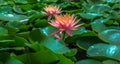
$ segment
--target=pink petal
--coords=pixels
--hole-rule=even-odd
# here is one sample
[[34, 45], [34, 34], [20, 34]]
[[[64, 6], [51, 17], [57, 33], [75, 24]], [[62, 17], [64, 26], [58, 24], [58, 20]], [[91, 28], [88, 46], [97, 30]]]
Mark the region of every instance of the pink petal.
[[78, 20], [74, 22], [70, 25], [72, 26], [76, 25], [80, 20]]
[[80, 24], [78, 25], [77, 25], [71, 28], [73, 29], [71, 30], [75, 30], [80, 26], [84, 24]]
[[49, 23], [49, 24], [57, 28], [60, 26], [55, 22], [53, 21], [47, 23]]
[[69, 30], [64, 31], [70, 36], [72, 36], [72, 32], [73, 31]]
[[55, 31], [50, 35], [54, 35], [60, 32], [59, 30]]
[[66, 29], [59, 29], [60, 36], [61, 34], [62, 36], [62, 32]]

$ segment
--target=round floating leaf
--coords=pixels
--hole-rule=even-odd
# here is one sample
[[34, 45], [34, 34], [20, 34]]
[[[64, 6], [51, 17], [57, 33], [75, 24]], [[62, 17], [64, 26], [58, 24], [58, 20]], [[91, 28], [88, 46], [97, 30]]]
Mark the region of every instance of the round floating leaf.
[[41, 30], [42, 29], [35, 29], [30, 32], [30, 37], [33, 41], [37, 41], [40, 42], [45, 39], [46, 36], [45, 35]]
[[4, 13], [0, 13], [0, 20], [7, 21], [16, 21], [23, 22], [28, 20], [27, 16], [23, 15], [17, 15], [13, 13], [7, 13], [9, 14]]
[[0, 0], [0, 5], [6, 5], [8, 3], [6, 1], [2, 0]]
[[10, 34], [14, 34], [19, 31], [19, 29], [15, 27], [7, 26], [4, 27], [8, 30], [9, 35]]
[[105, 4], [95, 4], [97, 5], [92, 5], [89, 10], [92, 12], [101, 13], [103, 13], [105, 11], [111, 10], [111, 7], [109, 5]]
[[7, 64], [25, 64], [20, 61], [21, 60], [14, 59], [10, 59], [4, 63]]
[[54, 53], [49, 50], [45, 49], [47, 50], [42, 50], [36, 53], [25, 54], [17, 56], [16, 59], [17, 59], [21, 61], [25, 64], [51, 64], [49, 63], [57, 62], [59, 59]]
[[41, 29], [36, 29], [30, 32], [30, 36], [33, 41], [36, 41], [40, 43], [51, 50], [57, 53], [63, 53], [70, 52], [70, 49], [63, 44], [61, 44], [63, 43], [55, 39], [50, 36], [46, 35]]
[[48, 38], [45, 38], [45, 40], [42, 40], [41, 43], [42, 44], [51, 50], [57, 53], [64, 54], [62, 53], [70, 52], [70, 49], [66, 46], [63, 44], [61, 44], [63, 43], [59, 41], [50, 37], [46, 37]]
[[115, 44], [120, 45], [120, 30], [114, 29], [109, 29], [105, 30], [99, 33], [98, 35], [100, 38], [101, 39], [106, 42], [113, 44]]
[[77, 51], [77, 49], [71, 49], [71, 52], [69, 52], [65, 53], [65, 56], [69, 56], [70, 57], [76, 55]]
[[[60, 61], [56, 64], [74, 64], [74, 62], [67, 58], [63, 55], [59, 54], [56, 54], [56, 55], [59, 59]], [[55, 63], [54, 62], [54, 64], [55, 64]]]
[[116, 61], [112, 60], [106, 60], [101, 63], [105, 64], [120, 64]]
[[16, 4], [17, 3], [24, 4], [28, 3], [28, 1], [26, 0], [14, 0]]
[[95, 21], [91, 23], [92, 27], [93, 30], [97, 32], [100, 32], [108, 28], [102, 23], [108, 20], [106, 19], [101, 20], [103, 19], [98, 19], [96, 20]]
[[[92, 4], [94, 2], [90, 0], [88, 0], [88, 3], [90, 3], [90, 4], [83, 3], [83, 6], [85, 9], [84, 9], [86, 12], [88, 12], [88, 13], [96, 13], [96, 14], [101, 14], [104, 13], [106, 11], [112, 10], [111, 7], [108, 4], [101, 4], [101, 3], [100, 4], [96, 4], [96, 3], [95, 4]], [[100, 0], [99, 1], [96, 1], [96, 2], [99, 2]], [[95, 1], [94, 1], [95, 2]]]
[[65, 42], [70, 44], [71, 43], [75, 43], [76, 41], [77, 40], [81, 37], [87, 36], [91, 36], [92, 34], [92, 36], [96, 34], [92, 32], [92, 33], [88, 30], [84, 28], [86, 27], [81, 27], [79, 28], [77, 29], [79, 30], [74, 30], [73, 32], [73, 36], [71, 37], [66, 36], [68, 37], [66, 37]]
[[118, 60], [120, 61], [120, 46], [112, 45], [108, 44], [104, 44], [100, 43], [101, 44], [96, 44], [88, 48], [90, 49], [87, 50], [87, 54], [91, 57], [95, 57], [102, 60], [101, 57], [105, 58], [109, 58], [113, 59]]
[[102, 0], [109, 3], [115, 3], [120, 2], [120, 0]]
[[75, 63], [78, 64], [103, 64], [101, 62], [96, 60], [90, 59], [84, 59], [86, 60], [81, 60]]
[[[75, 64], [69, 59], [68, 59], [62, 55], [60, 54], [56, 54], [56, 55], [59, 59], [59, 60], [52, 63], [50, 64], [57, 64], [55, 63], [60, 64], [69, 64], [67, 63], [71, 64]], [[36, 51], [38, 51], [38, 52], [42, 50], [47, 50], [47, 48], [42, 45], [38, 43], [33, 43], [30, 47]], [[49, 58], [50, 57], [46, 58], [49, 59]], [[46, 61], [42, 61], [45, 62], [46, 62]], [[44, 60], [44, 58], [42, 59]], [[73, 54], [73, 53], [72, 52], [72, 54]]]
[[13, 6], [13, 10], [18, 13], [23, 14], [25, 14], [25, 12], [23, 12], [21, 8], [18, 6]]
[[88, 36], [86, 37], [80, 37], [77, 41], [77, 46], [82, 49], [86, 50], [92, 45], [97, 43], [101, 43], [102, 41], [96, 36]]
[[24, 38], [16, 36], [12, 36], [9, 35], [5, 36], [0, 36], [0, 46], [1, 48], [8, 47], [8, 48], [11, 47], [24, 47], [25, 45], [26, 42], [27, 44], [27, 40], [24, 39]]
[[96, 13], [80, 13], [80, 16], [86, 19], [94, 19], [94, 18], [102, 16], [102, 14]]
[[56, 28], [49, 26], [47, 27], [46, 27], [42, 29], [43, 33], [47, 36], [50, 36], [56, 29]]

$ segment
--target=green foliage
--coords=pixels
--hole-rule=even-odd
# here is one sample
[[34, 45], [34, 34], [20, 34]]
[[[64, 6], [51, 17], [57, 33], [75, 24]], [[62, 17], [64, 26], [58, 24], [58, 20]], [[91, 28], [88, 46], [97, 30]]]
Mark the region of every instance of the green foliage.
[[76, 64], [103, 64], [101, 62], [91, 59], [85, 59], [87, 60], [82, 60], [77, 62]]
[[[119, 50], [120, 52], [119, 48], [120, 50], [120, 46], [109, 44], [104, 44], [100, 43], [102, 44], [96, 44], [92, 46], [87, 50], [87, 54], [92, 57], [95, 57], [100, 59], [99, 57], [102, 57], [105, 59], [106, 58], [111, 58], [119, 61], [120, 59], [119, 54], [120, 54]], [[102, 61], [104, 59], [101, 58], [101, 59]], [[102, 48], [102, 49], [101, 50], [101, 48]], [[102, 53], [102, 54], [101, 55], [101, 53]]]
[[[120, 6], [120, 0], [0, 0], [0, 64], [119, 64], [120, 62]], [[45, 12], [44, 7], [49, 6], [47, 5], [52, 5], [57, 6], [62, 9], [62, 14], [66, 14], [67, 13], [76, 15], [76, 19], [81, 19], [79, 23], [83, 23], [83, 25], [73, 32], [73, 36], [71, 37], [65, 35], [65, 39], [60, 41], [59, 41], [51, 34], [55, 31], [58, 30], [49, 24], [48, 17]], [[54, 17], [51, 18], [54, 19]]]

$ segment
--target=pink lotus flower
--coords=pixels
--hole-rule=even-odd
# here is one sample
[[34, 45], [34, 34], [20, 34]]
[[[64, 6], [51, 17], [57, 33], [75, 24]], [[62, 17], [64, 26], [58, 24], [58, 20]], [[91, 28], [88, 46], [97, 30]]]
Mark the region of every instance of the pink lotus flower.
[[75, 19], [77, 18], [74, 17], [74, 15], [64, 14], [66, 15], [57, 15], [55, 16], [55, 20], [53, 21], [52, 19], [49, 23], [49, 24], [59, 29], [52, 34], [53, 35], [59, 40], [63, 39], [62, 38], [62, 33], [64, 32], [68, 34], [70, 36], [72, 36], [72, 30], [77, 30], [78, 27], [82, 25], [82, 24], [75, 25], [80, 21]]
[[53, 6], [47, 6], [43, 9], [45, 10], [47, 15], [49, 16], [50, 15], [55, 15], [61, 13], [61, 9], [59, 7]]

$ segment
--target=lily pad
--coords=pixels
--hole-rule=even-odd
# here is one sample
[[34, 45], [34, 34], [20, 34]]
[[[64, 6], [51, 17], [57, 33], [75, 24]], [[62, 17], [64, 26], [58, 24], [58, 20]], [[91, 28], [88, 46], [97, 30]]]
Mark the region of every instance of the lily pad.
[[101, 63], [105, 64], [119, 64], [117, 61], [113, 60], [106, 60]]
[[94, 19], [94, 18], [102, 16], [102, 14], [96, 13], [80, 13], [80, 16], [87, 19]]
[[107, 21], [107, 19], [98, 19], [96, 20], [91, 23], [92, 27], [93, 30], [97, 32], [100, 32], [108, 28], [103, 24], [103, 23]]
[[14, 59], [10, 59], [4, 63], [7, 64], [25, 64], [20, 61], [21, 60]]
[[84, 59], [86, 60], [81, 60], [75, 63], [78, 64], [103, 64], [101, 62], [96, 60], [90, 59]]
[[26, 0], [14, 0], [15, 3], [25, 4], [29, 2]]
[[16, 59], [17, 59], [21, 61], [25, 64], [51, 64], [49, 63], [57, 62], [59, 59], [54, 53], [49, 50], [42, 50], [36, 53], [25, 54], [17, 56]]
[[14, 14], [8, 13], [9, 14], [4, 13], [0, 13], [0, 20], [7, 21], [16, 21], [23, 22], [28, 20], [27, 16], [23, 15], [17, 15], [13, 13]]
[[111, 7], [109, 5], [105, 4], [95, 4], [97, 5], [92, 5], [90, 8], [90, 10], [91, 12], [102, 13], [106, 11], [111, 10]]
[[[64, 54], [62, 53], [70, 52], [70, 49], [66, 46], [64, 46], [66, 45], [62, 43], [64, 42], [61, 42], [55, 39], [50, 36], [49, 36], [44, 33], [43, 32], [41, 29], [37, 29], [33, 30], [30, 34], [31, 39], [34, 41], [36, 41], [48, 48], [54, 52]], [[48, 33], [48, 32], [47, 31], [47, 33]]]
[[82, 37], [77, 40], [77, 46], [82, 49], [85, 50], [86, 50], [92, 45], [97, 43], [101, 43], [102, 42], [98, 37], [94, 36], [88, 36], [86, 37]]
[[[87, 51], [87, 55], [88, 53], [89, 57], [93, 57], [98, 58], [102, 60], [101, 58], [102, 56], [105, 60], [105, 58], [109, 58], [114, 59], [120, 61], [120, 46], [110, 44], [106, 44], [101, 43], [93, 45], [90, 47], [89, 48]], [[102, 53], [102, 54], [101, 55], [101, 53]]]
[[98, 34], [99, 38], [106, 42], [113, 44], [120, 45], [120, 30], [114, 29], [108, 29], [103, 31]]

